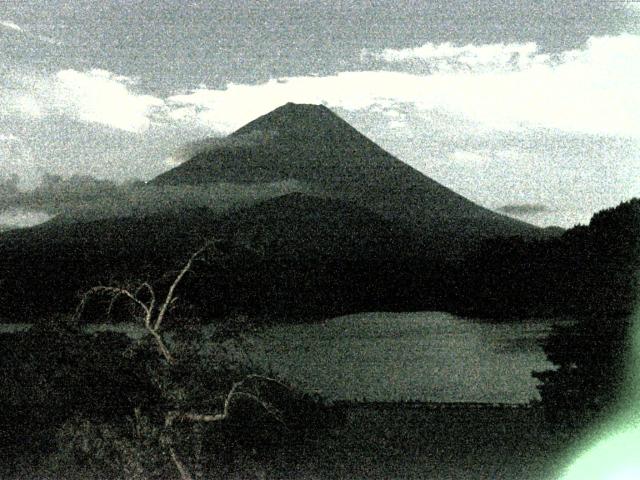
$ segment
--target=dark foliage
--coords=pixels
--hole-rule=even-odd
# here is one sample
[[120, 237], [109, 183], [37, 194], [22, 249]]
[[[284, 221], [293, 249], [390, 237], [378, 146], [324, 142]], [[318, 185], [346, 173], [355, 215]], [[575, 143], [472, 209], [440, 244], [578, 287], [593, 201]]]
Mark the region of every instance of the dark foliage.
[[455, 313], [492, 317], [561, 316], [614, 317], [631, 314], [638, 289], [638, 273], [640, 269], [640, 199], [633, 199], [618, 206], [595, 214], [588, 226], [578, 226], [564, 233], [561, 237], [538, 241], [525, 241], [518, 238], [489, 240], [468, 257], [449, 278], [454, 296], [451, 307]]
[[533, 372], [533, 376], [542, 382], [538, 387], [548, 420], [556, 427], [583, 427], [604, 418], [622, 404], [631, 346], [631, 324], [630, 317], [613, 317], [611, 318], [593, 318], [577, 322], [571, 326], [556, 326], [553, 333], [545, 342], [543, 346], [548, 358], [554, 365], [556, 369], [540, 372]]
[[[78, 300], [77, 294], [97, 284], [124, 283], [129, 279], [150, 278], [159, 292], [168, 285], [164, 273], [180, 267], [186, 259], [184, 252], [197, 250], [205, 238], [219, 238], [218, 248], [225, 254], [200, 260], [182, 284], [179, 295], [191, 311], [182, 313], [211, 321], [237, 313], [283, 321], [298, 321], [368, 310], [441, 310], [463, 315], [510, 319], [535, 316], [614, 316], [631, 312], [635, 293], [634, 276], [638, 268], [639, 208], [640, 200], [636, 199], [595, 215], [589, 226], [577, 226], [559, 237], [529, 241], [518, 237], [489, 239], [467, 246], [467, 254], [451, 256], [445, 247], [423, 244], [416, 232], [346, 202], [296, 195], [289, 195], [220, 217], [205, 209], [187, 210], [139, 219], [116, 219], [74, 224], [46, 225], [0, 237], [4, 299], [0, 304], [0, 319], [22, 323], [23, 319], [73, 311]], [[94, 321], [103, 320], [105, 309], [101, 306], [86, 317]]]
[[557, 367], [553, 370], [533, 373], [542, 383], [539, 388], [546, 411], [554, 424], [567, 424], [583, 426], [602, 417], [622, 403], [632, 345], [633, 312], [639, 288], [640, 258], [640, 200], [636, 199], [595, 215], [588, 228], [581, 228], [568, 232], [562, 240], [574, 246], [570, 260], [574, 265], [560, 264], [566, 268], [568, 287], [575, 289], [571, 297], [576, 303], [576, 312], [582, 314], [581, 319], [570, 326], [557, 326], [543, 346], [549, 360]]
[[333, 423], [321, 399], [300, 393], [283, 383], [251, 378], [241, 388], [255, 397], [241, 397], [232, 404], [229, 419], [213, 424], [184, 423], [165, 428], [165, 415], [171, 411], [219, 413], [232, 384], [247, 376], [247, 368], [233, 358], [230, 344], [238, 329], [246, 330], [246, 325], [232, 322], [225, 328], [204, 331], [201, 324], [192, 322], [173, 332], [170, 345], [178, 361], [169, 365], [158, 352], [155, 343], [146, 336], [136, 341], [117, 333], [85, 333], [68, 316], [36, 324], [27, 332], [0, 335], [1, 382], [4, 388], [0, 392], [0, 450], [3, 458], [1, 475], [13, 478], [21, 461], [38, 460], [32, 467], [56, 478], [67, 478], [75, 471], [78, 478], [176, 478], [176, 469], [167, 454], [166, 437], [171, 436], [174, 446], [192, 469], [209, 472], [223, 470], [245, 455], [269, 456], [269, 451], [288, 442], [303, 441], [312, 431], [326, 428]]
[[102, 419], [114, 418], [136, 407], [159, 401], [157, 393], [138, 364], [126, 360], [124, 354], [132, 343], [125, 335], [114, 333], [83, 334], [80, 330], [65, 318], [58, 317], [36, 325], [27, 332], [0, 335], [0, 371], [2, 388], [0, 392], [1, 436], [0, 442], [6, 449], [7, 458], [18, 447], [22, 453], [31, 448], [40, 453], [50, 451], [53, 447], [52, 440], [54, 431], [71, 417]]

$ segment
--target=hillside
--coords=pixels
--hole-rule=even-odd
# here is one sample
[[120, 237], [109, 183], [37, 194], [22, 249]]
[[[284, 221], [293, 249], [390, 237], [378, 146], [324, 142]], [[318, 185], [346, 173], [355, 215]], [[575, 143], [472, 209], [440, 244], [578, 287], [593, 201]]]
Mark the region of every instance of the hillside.
[[212, 143], [183, 163], [153, 180], [151, 185], [198, 185], [222, 182], [246, 184], [292, 180], [306, 184], [315, 194], [341, 198], [376, 212], [389, 219], [403, 221], [413, 225], [427, 238], [438, 237], [450, 243], [453, 236], [457, 240], [482, 237], [520, 235], [532, 237], [545, 236], [541, 229], [496, 213], [477, 205], [417, 171], [382, 149], [324, 106], [316, 105], [301, 105], [289, 103], [251, 122], [217, 143]]
[[[544, 239], [557, 234], [489, 211], [437, 183], [384, 151], [325, 107], [288, 104], [246, 125], [225, 139], [205, 142], [207, 147], [182, 164], [148, 183], [114, 191], [112, 204], [101, 194], [79, 208], [32, 228], [0, 233], [0, 254], [5, 261], [0, 276], [5, 297], [0, 304], [0, 321], [30, 321], [56, 313], [73, 311], [79, 299], [78, 293], [100, 283], [154, 281], [162, 288], [164, 274], [182, 266], [190, 254], [210, 238], [220, 239], [224, 255], [199, 264], [199, 271], [184, 281], [183, 303], [193, 307], [202, 318], [210, 319], [236, 312], [296, 320], [368, 310], [440, 310], [508, 317], [514, 312], [539, 311], [522, 292], [521, 278], [536, 285], [531, 276], [548, 280], [548, 255], [538, 254], [548, 249]], [[531, 274], [530, 252], [539, 266]], [[63, 197], [70, 207], [79, 202], [68, 196]]]
[[[58, 311], [72, 311], [78, 300], [77, 293], [99, 283], [160, 278], [166, 272], [182, 265], [186, 258], [210, 238], [220, 239], [226, 256], [223, 271], [215, 271], [218, 264], [204, 265], [190, 286], [206, 311], [235, 307], [253, 310], [257, 301], [265, 309], [274, 299], [266, 290], [280, 298], [303, 290], [315, 296], [335, 296], [335, 282], [361, 283], [364, 289], [380, 271], [373, 268], [377, 263], [392, 264], [411, 255], [417, 255], [417, 242], [412, 233], [372, 212], [340, 201], [299, 194], [289, 194], [222, 214], [205, 208], [173, 210], [147, 217], [113, 218], [87, 222], [60, 222], [55, 219], [35, 227], [0, 233], [0, 254], [4, 260], [2, 275], [5, 300], [0, 306], [0, 319], [22, 321], [25, 315], [39, 316]], [[211, 294], [224, 296], [221, 305], [210, 306]], [[289, 281], [306, 277], [307, 287]]]
[[269, 255], [311, 255], [316, 254], [326, 256], [338, 255], [347, 258], [365, 255], [369, 257], [375, 251], [383, 251], [389, 255], [393, 249], [402, 248], [402, 254], [416, 251], [417, 235], [400, 223], [392, 222], [369, 210], [345, 201], [297, 193], [293, 193], [265, 201], [252, 207], [235, 211], [224, 216], [225, 230], [242, 242], [267, 251]]

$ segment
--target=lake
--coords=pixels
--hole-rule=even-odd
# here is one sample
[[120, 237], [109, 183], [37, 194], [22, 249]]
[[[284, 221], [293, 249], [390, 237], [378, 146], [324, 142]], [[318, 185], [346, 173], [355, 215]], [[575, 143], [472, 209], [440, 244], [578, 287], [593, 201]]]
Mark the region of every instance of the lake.
[[529, 320], [525, 323], [494, 323], [459, 318], [453, 315], [437, 312], [393, 313], [375, 312], [338, 317], [319, 324], [274, 326], [263, 333], [248, 350], [257, 363], [270, 366], [273, 370], [306, 390], [317, 391], [327, 398], [335, 400], [362, 399], [379, 401], [412, 400], [443, 402], [479, 402], [522, 403], [539, 397], [531, 371], [552, 368], [538, 342], [547, 336], [553, 323], [548, 320]]
[[[318, 392], [330, 400], [354, 400], [385, 401], [408, 400], [443, 402], [476, 402], [523, 403], [539, 397], [531, 371], [552, 368], [538, 342], [547, 336], [554, 321], [547, 320], [529, 320], [523, 323], [498, 323], [460, 318], [450, 314], [438, 312], [394, 313], [374, 312], [344, 316], [313, 324], [271, 326], [248, 340], [245, 349], [255, 364], [268, 368], [307, 391]], [[135, 336], [143, 332], [129, 325], [101, 326], [88, 327], [92, 330], [116, 330]], [[0, 325], [0, 331], [17, 331], [27, 329], [28, 325], [6, 325]]]

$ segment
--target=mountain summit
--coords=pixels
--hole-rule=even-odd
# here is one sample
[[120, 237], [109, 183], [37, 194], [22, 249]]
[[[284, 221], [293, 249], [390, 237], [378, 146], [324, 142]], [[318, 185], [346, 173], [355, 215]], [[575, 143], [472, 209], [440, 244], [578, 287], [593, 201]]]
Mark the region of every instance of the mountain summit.
[[246, 184], [295, 180], [307, 188], [306, 192], [348, 201], [373, 211], [388, 219], [400, 221], [413, 226], [427, 237], [450, 241], [453, 235], [456, 239], [511, 235], [540, 236], [541, 229], [496, 213], [477, 205], [426, 176], [394, 157], [358, 131], [325, 106], [288, 103], [249, 123], [218, 142], [204, 148], [182, 164], [154, 179], [151, 183], [158, 185], [211, 184], [220, 182]]

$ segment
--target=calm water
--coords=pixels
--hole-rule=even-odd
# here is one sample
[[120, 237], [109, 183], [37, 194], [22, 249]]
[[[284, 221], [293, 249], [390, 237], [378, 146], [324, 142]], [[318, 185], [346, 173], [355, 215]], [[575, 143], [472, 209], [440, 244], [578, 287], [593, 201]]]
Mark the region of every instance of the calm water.
[[306, 389], [318, 391], [330, 399], [462, 401], [519, 403], [539, 398], [536, 388], [537, 381], [531, 377], [531, 371], [552, 368], [537, 341], [548, 334], [552, 321], [531, 321], [525, 324], [495, 324], [458, 318], [452, 315], [436, 312], [414, 313], [366, 313], [336, 318], [321, 324], [272, 327], [263, 334], [250, 351], [259, 363], [270, 366], [277, 372]]
[[[518, 324], [499, 324], [463, 319], [441, 312], [381, 313], [356, 314], [332, 319], [322, 323], [307, 325], [284, 325], [269, 328], [248, 341], [245, 347], [250, 357], [255, 363], [269, 368], [306, 390], [319, 392], [328, 399], [411, 400], [456, 402], [460, 401], [517, 403], [539, 398], [536, 388], [537, 381], [531, 377], [531, 371], [552, 368], [537, 341], [547, 335], [553, 321], [530, 321]], [[91, 327], [91, 330], [118, 330], [137, 337], [143, 331], [126, 325], [112, 326]], [[16, 331], [26, 329], [28, 325], [0, 325], [0, 331]]]

